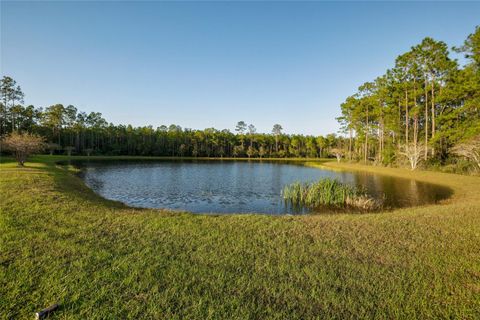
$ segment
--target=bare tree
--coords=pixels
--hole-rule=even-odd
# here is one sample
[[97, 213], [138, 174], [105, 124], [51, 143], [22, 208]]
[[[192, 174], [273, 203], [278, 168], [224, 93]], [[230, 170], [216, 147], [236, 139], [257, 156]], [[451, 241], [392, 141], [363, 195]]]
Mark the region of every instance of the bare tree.
[[252, 146], [249, 146], [246, 153], [247, 153], [248, 158], [250, 158], [256, 156], [258, 153], [256, 149]]
[[471, 161], [475, 163], [477, 169], [480, 170], [480, 134], [475, 136], [469, 140], [463, 143], [458, 144], [452, 149], [453, 153], [459, 156], [464, 157]]
[[267, 154], [267, 151], [263, 145], [259, 147], [258, 154], [261, 159], [262, 158]]
[[47, 143], [45, 146], [45, 148], [49, 150], [50, 155], [53, 155], [55, 152], [56, 151], [61, 149], [61, 146], [59, 144], [55, 143]]
[[334, 148], [330, 150], [331, 154], [335, 156], [337, 160], [337, 162], [340, 162], [343, 155], [344, 155], [344, 151], [340, 148]]
[[19, 165], [23, 166], [28, 157], [32, 154], [37, 153], [44, 149], [44, 138], [40, 136], [34, 134], [26, 133], [21, 133], [13, 132], [2, 139], [1, 143], [1, 147], [13, 153]]
[[428, 151], [422, 143], [409, 143], [402, 146], [399, 152], [399, 154], [405, 157], [406, 157], [409, 162], [411, 170], [415, 170], [422, 161], [424, 160], [425, 152], [429, 152]]
[[67, 146], [65, 147], [64, 148], [64, 149], [67, 155], [70, 156], [71, 156], [73, 150], [74, 152], [75, 148], [76, 147], [71, 146]]

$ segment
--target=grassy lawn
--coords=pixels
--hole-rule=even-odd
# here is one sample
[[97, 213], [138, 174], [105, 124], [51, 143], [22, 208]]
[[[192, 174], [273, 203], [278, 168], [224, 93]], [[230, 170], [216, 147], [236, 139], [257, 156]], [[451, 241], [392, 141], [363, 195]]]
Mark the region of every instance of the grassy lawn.
[[365, 318], [374, 319], [480, 319], [480, 178], [432, 172], [412, 172], [405, 170], [332, 163], [324, 164], [338, 169], [365, 170], [402, 177], [411, 177], [452, 187], [453, 197], [441, 204], [395, 210], [387, 213], [302, 216], [231, 215], [211, 216], [132, 208], [98, 197], [66, 169], [53, 165], [60, 157], [36, 157], [23, 168], [17, 168], [14, 162], [4, 159], [0, 169], [0, 319], [33, 318], [33, 313], [57, 301], [61, 306], [51, 319], [125, 319], [129, 318], [188, 319], [304, 319], [316, 318], [351, 319]]

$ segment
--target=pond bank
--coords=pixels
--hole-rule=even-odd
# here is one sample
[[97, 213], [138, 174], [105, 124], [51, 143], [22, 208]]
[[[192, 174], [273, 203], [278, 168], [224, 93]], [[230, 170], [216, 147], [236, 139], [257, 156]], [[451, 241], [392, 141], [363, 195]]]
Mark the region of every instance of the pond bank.
[[[106, 160], [70, 161], [82, 170], [80, 176], [90, 188], [103, 197], [122, 202], [134, 207], [153, 208], [164, 208], [199, 213], [237, 214], [242, 213], [278, 214], [332, 213], [340, 209], [326, 206], [311, 208], [287, 202], [281, 195], [286, 186], [297, 182], [312, 183], [322, 179], [334, 179], [348, 186], [362, 190], [377, 203], [381, 203], [384, 209], [414, 206], [437, 202], [450, 196], [451, 189], [414, 180], [354, 171], [342, 172], [325, 167], [320, 168], [301, 165], [305, 162], [284, 160], [242, 161], [201, 159], [123, 160]], [[348, 212], [355, 212], [355, 207], [349, 207]]]
[[339, 162], [330, 161], [319, 164], [314, 162], [308, 162], [307, 164], [314, 167], [327, 167], [332, 169], [369, 172], [379, 174], [392, 176], [402, 178], [414, 179], [416, 180], [449, 187], [454, 191], [453, 196], [445, 200], [446, 202], [459, 200], [480, 201], [480, 177], [430, 171], [424, 171], [420, 170], [412, 171], [408, 169], [400, 168], [394, 168], [356, 164], [344, 162]]

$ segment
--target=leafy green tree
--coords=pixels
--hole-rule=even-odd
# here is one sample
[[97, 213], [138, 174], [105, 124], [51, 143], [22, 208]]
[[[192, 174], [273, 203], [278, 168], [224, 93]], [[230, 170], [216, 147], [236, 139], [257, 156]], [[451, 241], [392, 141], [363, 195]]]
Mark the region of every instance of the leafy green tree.
[[253, 147], [254, 137], [254, 136], [256, 132], [256, 128], [253, 124], [249, 124], [251, 125], [248, 125], [248, 130], [250, 138], [250, 147]]
[[244, 133], [246, 132], [247, 128], [247, 124], [243, 121], [239, 121], [236, 126], [235, 131], [238, 132], [239, 135], [241, 140], [242, 146], [243, 148], [244, 146]]
[[463, 45], [459, 48], [453, 48], [458, 52], [463, 52], [466, 58], [471, 60], [473, 65], [477, 70], [480, 69], [480, 26], [477, 26], [474, 32], [468, 36]]
[[282, 127], [280, 124], [275, 124], [273, 127], [272, 132], [275, 137], [275, 150], [277, 154], [278, 152], [278, 143], [279, 137], [282, 133], [283, 128]]
[[15, 131], [17, 126], [16, 125], [16, 118], [19, 112], [19, 108], [18, 104], [23, 103], [24, 94], [21, 89], [21, 87], [17, 84], [15, 80], [8, 76], [4, 76], [0, 81], [0, 99], [2, 102], [2, 112], [0, 122], [1, 123], [0, 128], [1, 129], [0, 134], [6, 133], [8, 129], [7, 126], [7, 119], [10, 114], [10, 124], [11, 126], [10, 131]]
[[45, 127], [50, 128], [52, 133], [52, 137], [57, 139], [60, 145], [60, 132], [65, 123], [65, 107], [61, 104], [57, 104], [48, 107], [42, 114], [42, 123]]

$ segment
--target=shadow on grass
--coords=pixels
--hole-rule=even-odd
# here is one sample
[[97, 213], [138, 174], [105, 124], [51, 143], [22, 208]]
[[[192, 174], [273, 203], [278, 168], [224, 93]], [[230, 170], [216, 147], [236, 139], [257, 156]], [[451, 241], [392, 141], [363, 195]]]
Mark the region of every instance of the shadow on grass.
[[8, 156], [0, 155], [0, 164], [12, 164], [16, 163], [16, 160], [12, 157]]
[[85, 202], [89, 202], [93, 205], [113, 209], [123, 209], [146, 210], [142, 208], [136, 208], [130, 207], [120, 202], [106, 199], [100, 196], [83, 183], [80, 177], [77, 176], [66, 167], [51, 162], [43, 169], [46, 171], [53, 177], [55, 190], [64, 194], [69, 197]]

